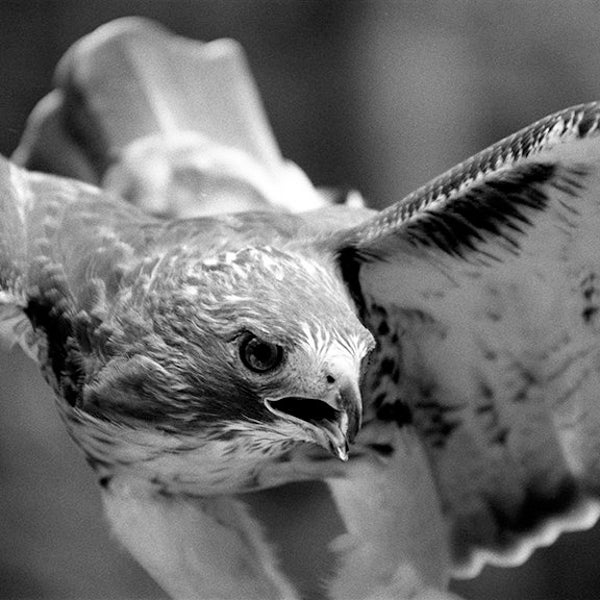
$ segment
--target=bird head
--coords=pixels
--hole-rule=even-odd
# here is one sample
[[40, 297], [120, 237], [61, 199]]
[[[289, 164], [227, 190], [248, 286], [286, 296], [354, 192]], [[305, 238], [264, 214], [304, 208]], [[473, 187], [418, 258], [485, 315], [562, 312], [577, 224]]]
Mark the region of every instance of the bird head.
[[346, 461], [349, 447], [360, 426], [362, 408], [359, 388], [362, 362], [374, 344], [371, 334], [357, 319], [351, 299], [336, 274], [333, 259], [329, 265], [322, 256], [299, 250], [283, 250], [266, 246], [244, 248], [200, 258], [183, 250], [161, 260], [141, 295], [128, 294], [119, 313], [119, 327], [113, 336], [114, 369], [107, 364], [100, 384], [94, 388], [95, 404], [114, 410], [164, 430], [216, 439], [243, 439], [244, 453], [273, 456], [300, 442], [313, 442]]

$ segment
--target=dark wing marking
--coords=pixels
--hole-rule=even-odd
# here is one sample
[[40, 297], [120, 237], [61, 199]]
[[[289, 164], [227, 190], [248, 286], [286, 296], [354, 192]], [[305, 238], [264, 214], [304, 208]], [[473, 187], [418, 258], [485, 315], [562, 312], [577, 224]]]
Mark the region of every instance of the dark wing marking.
[[386, 456], [409, 449], [385, 440], [389, 429], [416, 430], [425, 449], [449, 528], [451, 551], [458, 573], [473, 572], [485, 559], [503, 564], [523, 561], [535, 546], [549, 542], [562, 530], [589, 526], [599, 514], [594, 499], [600, 490], [600, 229], [600, 103], [591, 103], [555, 114], [482, 152], [363, 224], [342, 234], [339, 253], [341, 269], [367, 323], [380, 342], [365, 379], [366, 414], [362, 442]]

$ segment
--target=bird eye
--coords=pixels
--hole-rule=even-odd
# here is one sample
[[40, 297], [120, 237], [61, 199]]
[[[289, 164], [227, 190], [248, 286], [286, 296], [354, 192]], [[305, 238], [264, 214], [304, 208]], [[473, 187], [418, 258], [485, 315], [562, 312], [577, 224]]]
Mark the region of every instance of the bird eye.
[[240, 347], [240, 356], [243, 363], [249, 370], [259, 373], [264, 373], [272, 370], [281, 364], [283, 357], [283, 348], [276, 344], [262, 340], [253, 335], [248, 335], [242, 341]]

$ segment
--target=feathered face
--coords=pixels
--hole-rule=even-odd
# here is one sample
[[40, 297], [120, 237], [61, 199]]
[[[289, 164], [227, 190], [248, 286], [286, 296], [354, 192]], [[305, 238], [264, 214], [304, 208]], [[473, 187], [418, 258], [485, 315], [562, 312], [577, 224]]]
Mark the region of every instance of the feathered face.
[[299, 441], [315, 442], [345, 461], [349, 445], [360, 426], [361, 404], [359, 389], [361, 362], [373, 345], [372, 335], [359, 323], [347, 293], [335, 276], [333, 265], [324, 265], [321, 258], [264, 247], [228, 252], [203, 261], [180, 255], [162, 263], [144, 294], [143, 310], [131, 303], [126, 317], [120, 317], [122, 332], [114, 346], [117, 364], [127, 354], [127, 366], [106, 370], [102, 386], [95, 385], [87, 400], [119, 412], [119, 416], [149, 421], [162, 430], [202, 435], [213, 439], [244, 438], [246, 451], [272, 455]]

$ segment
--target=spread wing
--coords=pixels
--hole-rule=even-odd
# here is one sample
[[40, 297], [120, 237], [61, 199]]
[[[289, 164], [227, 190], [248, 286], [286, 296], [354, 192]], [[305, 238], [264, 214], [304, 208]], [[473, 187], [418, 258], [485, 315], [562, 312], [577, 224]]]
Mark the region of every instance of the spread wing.
[[[456, 574], [472, 574], [486, 560], [502, 564], [521, 563], [536, 546], [550, 543], [560, 531], [591, 526], [598, 515], [596, 499], [600, 484], [600, 102], [568, 109], [542, 120], [463, 163], [365, 223], [341, 235], [340, 258], [341, 269], [367, 323], [379, 341], [365, 380], [365, 423], [359, 442], [375, 450], [392, 465], [397, 455], [414, 456], [416, 444], [425, 454], [422, 462], [411, 467], [433, 477], [446, 527]], [[424, 495], [420, 500], [425, 505], [433, 499]], [[415, 473], [406, 472], [407, 482]]]
[[59, 64], [55, 79], [56, 89], [40, 102], [30, 118], [22, 142], [12, 158], [30, 169], [52, 172], [97, 184], [139, 205], [148, 213], [181, 218], [223, 212], [277, 208], [296, 212], [318, 207], [324, 203], [302, 171], [282, 157], [266, 117], [243, 51], [234, 40], [224, 39], [204, 43], [175, 36], [150, 20], [130, 17], [108, 23], [74, 45]]

